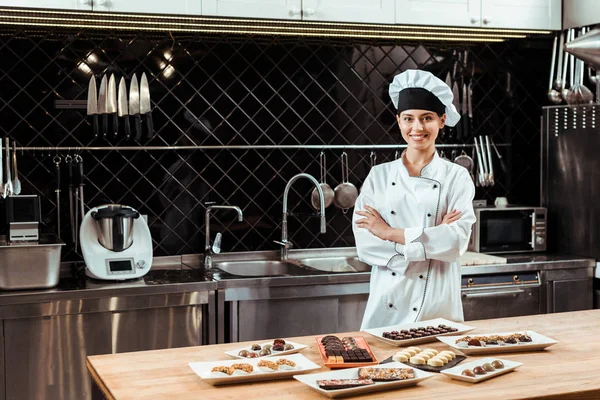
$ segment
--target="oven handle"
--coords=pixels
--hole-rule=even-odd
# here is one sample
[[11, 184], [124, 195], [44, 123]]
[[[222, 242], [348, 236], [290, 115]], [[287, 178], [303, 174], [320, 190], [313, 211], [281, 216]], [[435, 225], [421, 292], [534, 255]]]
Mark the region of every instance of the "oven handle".
[[469, 297], [473, 298], [478, 297], [498, 297], [511, 296], [524, 293], [525, 291], [521, 289], [513, 289], [515, 290], [498, 291], [482, 293], [467, 293], [463, 294], [464, 299], [465, 298], [469, 298]]
[[536, 220], [536, 214], [535, 210], [534, 210], [531, 216], [532, 220], [532, 225], [531, 240], [530, 244], [532, 249], [535, 250], [535, 246]]

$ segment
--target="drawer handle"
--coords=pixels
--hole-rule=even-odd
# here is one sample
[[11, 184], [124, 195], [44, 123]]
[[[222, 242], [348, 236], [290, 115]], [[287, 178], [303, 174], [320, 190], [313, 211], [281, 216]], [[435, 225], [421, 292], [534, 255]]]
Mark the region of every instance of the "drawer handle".
[[472, 297], [470, 298], [485, 297], [497, 297], [512, 296], [518, 294], [524, 293], [524, 290], [517, 289], [517, 290], [504, 291], [500, 291], [481, 293], [471, 293], [463, 294], [463, 297], [467, 298]]

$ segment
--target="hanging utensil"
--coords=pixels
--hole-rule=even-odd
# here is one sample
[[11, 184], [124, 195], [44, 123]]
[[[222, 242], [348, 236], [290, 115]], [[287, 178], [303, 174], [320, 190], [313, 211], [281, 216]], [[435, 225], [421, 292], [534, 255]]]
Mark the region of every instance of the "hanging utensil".
[[549, 100], [554, 104], [559, 104], [562, 100], [558, 91], [554, 89], [554, 70], [556, 58], [557, 44], [558, 37], [555, 35], [553, 44], [552, 55], [551, 67], [550, 72], [550, 79], [548, 91], [547, 95]]
[[595, 85], [595, 89], [596, 103], [600, 103], [600, 77], [597, 72], [598, 71], [594, 70], [594, 74], [592, 74], [592, 68], [588, 66], [588, 76], [590, 83], [591, 83]]
[[7, 179], [4, 188], [4, 198], [13, 195], [13, 187], [12, 185], [10, 161], [11, 159], [10, 144], [10, 140], [7, 136], [5, 139], [6, 152], [5, 159], [5, 163], [6, 175]]
[[127, 92], [126, 85], [124, 77], [121, 77], [119, 84], [118, 91], [118, 117], [122, 120], [125, 132], [125, 139], [128, 140], [131, 136], [131, 131], [129, 117], [129, 113], [127, 97]]
[[[573, 85], [573, 75], [574, 69], [573, 65], [574, 61], [574, 56], [570, 54], [569, 55], [565, 54], [564, 66], [563, 67], [564, 86], [561, 92], [561, 96], [564, 101], [567, 102], [568, 95], [571, 93], [570, 89]], [[574, 29], [569, 29], [567, 36], [567, 42], [568, 42], [574, 39]], [[567, 67], [569, 67], [569, 76], [567, 79]]]
[[334, 203], [338, 208], [342, 209], [345, 214], [349, 208], [353, 207], [358, 196], [358, 190], [353, 184], [349, 182], [349, 178], [348, 157], [346, 152], [343, 152], [341, 156], [342, 176], [342, 182], [335, 187], [334, 192]]
[[78, 173], [79, 183], [79, 193], [80, 211], [81, 215], [82, 219], [85, 214], [84, 190], [85, 182], [84, 168], [82, 156], [78, 155], [78, 169], [79, 175]]
[[99, 90], [98, 100], [97, 104], [98, 108], [98, 112], [102, 117], [102, 132], [104, 137], [106, 137], [108, 129], [108, 122], [107, 107], [108, 103], [107, 94], [107, 79], [105, 74], [102, 78]]
[[53, 162], [55, 163], [56, 185], [55, 193], [56, 195], [57, 222], [57, 237], [60, 238], [61, 236], [61, 227], [60, 194], [61, 190], [60, 189], [60, 167], [61, 157], [58, 155], [54, 155]]
[[554, 89], [560, 94], [560, 93], [564, 87], [565, 81], [564, 81], [562, 73], [563, 57], [565, 53], [563, 48], [565, 40], [565, 32], [560, 32], [560, 40], [558, 50], [558, 61], [556, 69], [556, 78], [554, 82]]
[[72, 243], [75, 243], [76, 233], [77, 228], [75, 223], [74, 210], [74, 198], [75, 192], [74, 194], [73, 173], [73, 159], [71, 155], [67, 155], [64, 160], [67, 167], [68, 174], [69, 198], [69, 218], [71, 230]]
[[[320, 180], [320, 186], [322, 190], [324, 198], [324, 202], [325, 208], [329, 207], [333, 203], [334, 199], [334, 191], [326, 182], [327, 169], [326, 166], [326, 155], [322, 150], [319, 156]], [[320, 206], [319, 195], [318, 191], [315, 187], [312, 192], [311, 197], [311, 204], [315, 210], [320, 210]]]
[[3, 174], [3, 150], [4, 152], [3, 146], [3, 142], [0, 138], [0, 197], [1, 195], [4, 199], [4, 189], [5, 185], [3, 182], [4, 177]]
[[469, 82], [467, 97], [468, 110], [469, 130], [469, 136], [464, 139], [468, 139], [472, 136], [474, 137], [475, 134], [473, 118], [473, 83], [475, 66], [474, 62], [472, 63], [471, 76]]
[[[79, 226], [79, 185], [74, 184], [74, 233], [75, 231], [74, 246], [76, 252], [78, 248]], [[75, 154], [73, 161], [73, 168], [74, 172], [73, 173], [76, 178], [74, 181], [79, 182], [80, 178], [79, 177], [79, 165], [80, 158], [79, 154]]]
[[118, 132], [118, 124], [117, 101], [117, 97], [116, 82], [114, 74], [111, 74], [108, 85], [107, 96], [107, 108], [106, 113], [112, 116], [112, 131], [115, 137], [117, 136]]
[[152, 139], [154, 135], [153, 122], [148, 81], [145, 73], [142, 73], [140, 84], [140, 114], [143, 115], [146, 123], [147, 133], [147, 138]]
[[481, 157], [483, 162], [484, 176], [484, 186], [489, 186], [489, 167], [487, 164], [487, 157], [485, 147], [483, 143], [483, 138], [484, 137], [480, 136], [478, 137], [479, 141], [479, 148], [481, 153]]
[[477, 156], [478, 172], [478, 176], [476, 180], [476, 184], [479, 186], [485, 186], [485, 179], [484, 181], [485, 174], [484, 167], [480, 150], [478, 146], [478, 140], [475, 136], [474, 140], [476, 156]]
[[16, 142], [13, 142], [13, 147], [12, 160], [13, 166], [14, 178], [12, 182], [13, 189], [13, 193], [18, 196], [21, 192], [21, 183], [18, 176], [17, 161], [17, 149]]
[[486, 147], [487, 151], [486, 151], [488, 159], [489, 173], [489, 182], [490, 186], [494, 186], [495, 185], [495, 181], [493, 169], [492, 156], [490, 147], [490, 143], [489, 136], [485, 136]]
[[87, 115], [92, 117], [92, 127], [94, 136], [97, 137], [99, 136], [98, 116], [97, 93], [95, 76], [91, 76], [88, 88], [87, 111]]
[[138, 82], [136, 75], [134, 74], [131, 79], [129, 101], [129, 114], [134, 117], [135, 135], [134, 139], [137, 141], [140, 141], [142, 132], [142, 126], [140, 112], [140, 96]]
[[575, 83], [571, 90], [571, 92], [567, 98], [567, 102], [570, 106], [574, 106], [582, 104], [587, 104], [593, 101], [593, 95], [591, 91], [583, 84], [583, 79], [584, 65], [581, 60], [577, 59], [575, 66]]
[[490, 139], [491, 144], [494, 149], [497, 156], [500, 162], [501, 168], [504, 174], [507, 174], [508, 172], [508, 168], [504, 161], [502, 156], [498, 150], [493, 140], [494, 139]]
[[473, 172], [474, 166], [474, 162], [472, 158], [466, 154], [467, 153], [463, 150], [460, 155], [453, 160], [454, 162], [455, 163], [462, 166], [468, 170], [472, 180], [475, 181], [475, 178]]

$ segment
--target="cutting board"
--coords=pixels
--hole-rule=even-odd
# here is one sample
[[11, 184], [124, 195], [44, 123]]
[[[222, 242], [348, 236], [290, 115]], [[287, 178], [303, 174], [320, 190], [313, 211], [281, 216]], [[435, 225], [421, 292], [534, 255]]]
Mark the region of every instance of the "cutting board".
[[460, 259], [460, 265], [463, 266], [481, 265], [498, 264], [503, 264], [507, 263], [507, 259], [503, 257], [493, 256], [495, 255], [484, 254], [473, 252], [466, 252]]

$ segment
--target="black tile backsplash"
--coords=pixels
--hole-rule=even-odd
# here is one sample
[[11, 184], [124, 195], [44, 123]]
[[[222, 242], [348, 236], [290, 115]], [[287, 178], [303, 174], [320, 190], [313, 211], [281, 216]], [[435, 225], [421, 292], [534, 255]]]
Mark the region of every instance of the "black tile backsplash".
[[[57, 109], [55, 100], [86, 100], [89, 78], [93, 72], [99, 85], [102, 74], [115, 74], [118, 81], [123, 75], [129, 84], [132, 74], [147, 73], [150, 83], [156, 137], [142, 140], [142, 145], [265, 145], [392, 144], [402, 142], [387, 92], [392, 76], [408, 68], [424, 68], [444, 79], [463, 50], [469, 50], [469, 60], [474, 61], [474, 122], [478, 134], [490, 134], [496, 143], [511, 144], [500, 149], [509, 170], [503, 173], [496, 158], [496, 187], [477, 189], [477, 197], [492, 200], [497, 196], [508, 196], [511, 202], [537, 204], [539, 197], [539, 117], [544, 99], [550, 39], [541, 38], [468, 46], [446, 43], [410, 43], [296, 38], [150, 34], [61, 30], [29, 31], [23, 28], [9, 28], [0, 35], [0, 135], [8, 135], [22, 146], [73, 146], [73, 151], [59, 152], [62, 157], [78, 152], [74, 148], [88, 146], [139, 145], [122, 134], [116, 138], [94, 138], [84, 109]], [[212, 218], [211, 232], [223, 231], [223, 251], [276, 249], [272, 241], [280, 238], [282, 195], [287, 180], [299, 172], [308, 172], [319, 178], [318, 158], [320, 150], [254, 150], [108, 151], [81, 151], [87, 176], [85, 191], [87, 207], [109, 202], [129, 205], [148, 215], [156, 256], [203, 252], [204, 240], [204, 214], [206, 201], [240, 206], [244, 211], [244, 222], [237, 222], [234, 213], [219, 211]], [[290, 237], [297, 248], [353, 246], [350, 215], [332, 206], [327, 209], [328, 232], [318, 236], [319, 218], [310, 218], [310, 182], [301, 180], [292, 187], [289, 207], [298, 216], [289, 218]], [[56, 230], [54, 151], [27, 151], [18, 157], [24, 193], [40, 193], [46, 231]], [[348, 150], [352, 182], [359, 186], [369, 170], [371, 150]], [[333, 188], [341, 181], [340, 151], [327, 150], [327, 181]], [[68, 184], [63, 174], [61, 205], [62, 238], [70, 242], [68, 219]], [[395, 150], [376, 150], [377, 163], [393, 160]], [[458, 67], [458, 74], [470, 79], [470, 68]], [[68, 247], [64, 254], [69, 260], [80, 257]], [[441, 143], [454, 143], [458, 140], [444, 136]]]

